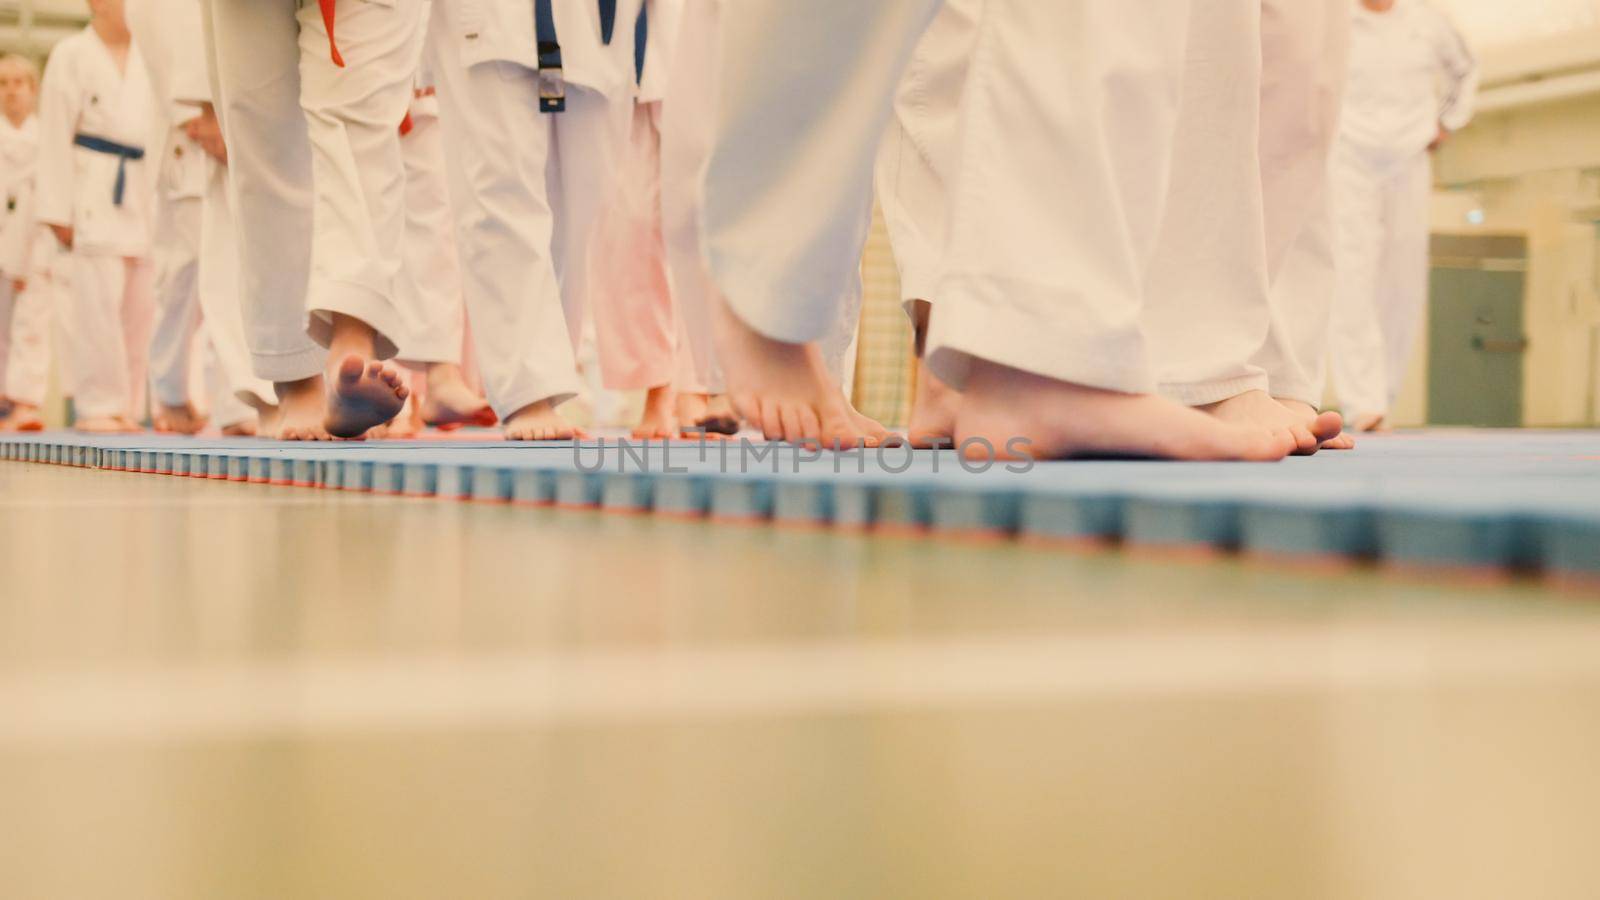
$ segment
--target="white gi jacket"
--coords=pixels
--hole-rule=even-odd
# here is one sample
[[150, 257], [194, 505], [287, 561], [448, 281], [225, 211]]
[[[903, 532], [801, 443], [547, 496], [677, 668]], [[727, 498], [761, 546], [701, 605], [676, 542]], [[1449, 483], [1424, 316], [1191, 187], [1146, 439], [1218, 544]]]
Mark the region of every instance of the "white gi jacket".
[[[57, 44], [44, 74], [39, 111], [39, 149], [36, 216], [43, 223], [72, 226], [76, 252], [138, 257], [148, 252], [151, 197], [145, 162], [74, 145], [77, 137], [97, 139], [142, 151], [150, 135], [151, 97], [147, 74], [136, 44], [130, 47], [124, 71], [119, 72], [108, 49], [91, 27]], [[120, 204], [115, 196], [120, 171], [123, 187]]]

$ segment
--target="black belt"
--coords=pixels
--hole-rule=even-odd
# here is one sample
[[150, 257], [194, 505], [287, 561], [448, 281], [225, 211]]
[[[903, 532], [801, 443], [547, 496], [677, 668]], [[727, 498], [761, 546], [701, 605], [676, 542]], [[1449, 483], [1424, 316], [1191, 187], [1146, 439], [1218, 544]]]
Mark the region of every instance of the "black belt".
[[551, 0], [535, 0], [535, 25], [538, 68], [539, 105], [541, 113], [559, 113], [565, 110], [565, 89], [561, 49], [557, 37]]

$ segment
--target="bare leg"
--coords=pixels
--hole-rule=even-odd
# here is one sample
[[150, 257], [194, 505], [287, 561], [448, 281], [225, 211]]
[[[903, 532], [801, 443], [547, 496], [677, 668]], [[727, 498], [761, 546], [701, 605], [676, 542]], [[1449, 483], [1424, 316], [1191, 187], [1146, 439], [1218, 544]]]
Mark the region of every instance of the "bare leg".
[[1244, 460], [1279, 461], [1294, 447], [1289, 440], [1266, 429], [1231, 424], [1157, 396], [1117, 393], [1054, 380], [974, 357], [955, 431], [962, 450], [970, 457], [1055, 459], [1088, 455], [1110, 455], [1204, 461]]
[[329, 357], [329, 368], [324, 377], [327, 410], [324, 426], [328, 434], [338, 438], [359, 439], [374, 426], [387, 423], [399, 413], [409, 392], [396, 368], [377, 361], [375, 348], [376, 334], [373, 328], [360, 320], [334, 312]]
[[1262, 391], [1257, 390], [1246, 392], [1216, 403], [1198, 407], [1202, 411], [1210, 414], [1222, 421], [1244, 426], [1252, 426], [1267, 429], [1279, 437], [1292, 441], [1295, 455], [1312, 455], [1319, 449], [1323, 442], [1337, 437], [1342, 432], [1343, 418], [1334, 412], [1320, 414], [1306, 406], [1304, 411], [1293, 408]]

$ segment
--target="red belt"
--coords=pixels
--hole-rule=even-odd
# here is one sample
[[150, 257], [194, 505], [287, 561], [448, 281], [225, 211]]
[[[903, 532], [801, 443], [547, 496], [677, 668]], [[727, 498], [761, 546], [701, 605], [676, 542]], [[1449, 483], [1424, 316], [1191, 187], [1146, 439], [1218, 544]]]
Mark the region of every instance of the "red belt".
[[[322, 17], [329, 39], [331, 58], [335, 66], [343, 68], [346, 64], [337, 46], [335, 35], [335, 9], [337, 0], [319, 0], [319, 6]], [[407, 135], [414, 127], [412, 117], [408, 111], [399, 126], [399, 132], [401, 136]]]

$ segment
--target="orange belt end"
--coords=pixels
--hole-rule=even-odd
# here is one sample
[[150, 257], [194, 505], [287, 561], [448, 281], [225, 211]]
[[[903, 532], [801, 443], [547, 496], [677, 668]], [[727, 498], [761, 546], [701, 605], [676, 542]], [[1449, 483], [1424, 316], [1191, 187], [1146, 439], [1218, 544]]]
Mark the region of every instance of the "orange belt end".
[[345, 63], [335, 41], [335, 12], [336, 0], [319, 0], [319, 6], [329, 40], [332, 62], [338, 67], [345, 67]]

